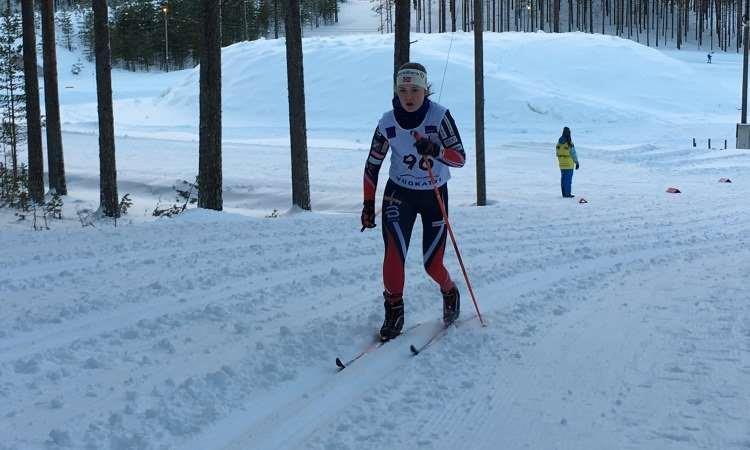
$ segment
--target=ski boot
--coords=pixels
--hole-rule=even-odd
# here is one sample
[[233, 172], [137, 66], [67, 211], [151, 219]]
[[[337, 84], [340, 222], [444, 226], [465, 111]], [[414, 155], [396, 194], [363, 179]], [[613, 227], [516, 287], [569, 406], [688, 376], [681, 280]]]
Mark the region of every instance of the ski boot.
[[400, 296], [394, 296], [385, 292], [383, 294], [384, 298], [385, 318], [382, 326], [380, 330], [380, 339], [383, 341], [387, 341], [396, 337], [401, 333], [404, 320], [404, 307], [403, 298]]
[[460, 295], [456, 285], [447, 292], [442, 292], [443, 298], [443, 321], [446, 326], [450, 325], [460, 316]]

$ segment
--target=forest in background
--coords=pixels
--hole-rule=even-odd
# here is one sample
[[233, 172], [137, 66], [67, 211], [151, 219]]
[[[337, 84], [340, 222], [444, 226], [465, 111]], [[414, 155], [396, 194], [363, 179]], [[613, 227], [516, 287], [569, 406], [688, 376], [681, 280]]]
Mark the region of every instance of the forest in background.
[[[582, 32], [615, 35], [654, 47], [682, 48], [686, 45], [710, 51], [738, 51], [742, 46], [742, 12], [747, 5], [741, 0], [483, 0], [485, 30], [493, 32], [515, 31], [520, 32]], [[197, 64], [200, 16], [199, 0], [120, 0], [110, 2], [110, 17], [112, 56], [114, 65], [131, 70], [169, 70], [189, 68]], [[280, 0], [223, 0], [222, 5], [222, 46], [264, 38], [271, 39], [283, 37], [287, 2]], [[473, 31], [473, 0], [411, 0], [412, 32], [428, 32]], [[79, 43], [88, 57], [93, 59], [93, 22], [89, 0], [63, 0], [57, 2], [57, 16], [61, 37], [69, 48]], [[300, 18], [303, 32], [337, 22], [342, 0], [302, 0], [300, 4]], [[395, 0], [370, 0], [382, 33], [393, 32]]]

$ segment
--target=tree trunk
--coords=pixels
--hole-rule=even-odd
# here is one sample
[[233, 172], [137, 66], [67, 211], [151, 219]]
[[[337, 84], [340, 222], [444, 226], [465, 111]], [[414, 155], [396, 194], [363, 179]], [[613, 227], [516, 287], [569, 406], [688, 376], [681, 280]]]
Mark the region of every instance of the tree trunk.
[[395, 77], [398, 70], [401, 65], [409, 61], [410, 29], [410, 13], [409, 0], [396, 0], [395, 21], [394, 64], [393, 80], [395, 84]]
[[[278, 0], [274, 0], [274, 33], [275, 39], [279, 39], [278, 12]], [[206, 20], [205, 16], [203, 20]]]
[[602, 20], [602, 34], [605, 34], [605, 0], [601, 0], [602, 8], [602, 12], [601, 16]]
[[[508, 0], [505, 7], [505, 23], [508, 27], [508, 31], [510, 31], [510, 16], [511, 0]], [[556, 0], [554, 1], [558, 1], [560, 0]]]
[[221, 0], [201, 0], [203, 23], [201, 36], [200, 69], [200, 101], [199, 164], [198, 185], [199, 189], [198, 206], [205, 209], [211, 209], [219, 211], [223, 210], [222, 173], [222, 156], [221, 137], [222, 127], [221, 94]]
[[654, 0], [655, 7], [656, 11], [655, 18], [656, 25], [655, 30], [655, 42], [657, 49], [659, 45], [659, 27], [661, 20], [661, 8], [658, 4], [658, 0]]
[[698, 15], [698, 23], [697, 30], [698, 36], [697, 36], [699, 47], [701, 47], [702, 43], [704, 23], [703, 24], [704, 17], [704, 13], [703, 0], [699, 0]]
[[22, 0], [23, 53], [25, 84], [28, 156], [28, 179], [30, 196], [38, 204], [44, 203], [43, 158], [38, 79], [37, 74], [37, 66], [34, 18], [34, 0]]
[[95, 53], [98, 108], [99, 130], [100, 187], [100, 207], [104, 215], [110, 217], [119, 217], [116, 166], [111, 79], [111, 56], [108, 21], [108, 13], [107, 0], [98, 0], [91, 2], [94, 15]]
[[502, 32], [504, 31], [503, 24], [503, 2], [502, 0], [498, 0], [498, 32]]
[[468, 29], [467, 21], [468, 15], [466, 11], [467, 5], [467, 1], [469, 0], [463, 0], [462, 3], [461, 13], [462, 21], [462, 31], [466, 32]]
[[497, 0], [492, 0], [492, 31], [497, 31]]
[[427, 12], [428, 24], [427, 29], [428, 27], [428, 33], [432, 33], [432, 6], [433, 0], [428, 0], [427, 7]]
[[560, 31], [560, 1], [562, 0], [553, 0], [554, 9], [553, 16], [553, 31], [557, 33], [561, 32]]
[[308, 158], [306, 136], [306, 125], [303, 60], [300, 20], [300, 9], [299, 0], [289, 0], [286, 24], [286, 51], [289, 111], [292, 177], [292, 201], [295, 206], [305, 210], [311, 210], [308, 167]]
[[681, 2], [678, 2], [677, 7], [678, 18], [677, 19], [677, 38], [676, 45], [678, 50], [681, 49], [682, 45], [682, 39], [683, 35], [682, 30], [682, 17]]
[[672, 19], [672, 39], [674, 39], [674, 0], [672, 0], [669, 4], [669, 13]]
[[475, 79], [475, 131], [477, 186], [477, 206], [486, 206], [486, 195], [484, 137], [484, 101], [483, 56], [483, 35], [482, 0], [474, 0], [474, 35]]
[[[456, 31], [456, 0], [449, 0], [449, 5], [451, 17], [451, 31], [454, 32]], [[400, 0], [395, 0], [398, 1]]]
[[650, 34], [651, 22], [649, 19], [649, 13], [648, 15], [649, 7], [648, 0], [646, 0], [645, 10], [646, 12], [646, 30], [647, 46], [651, 47], [650, 46]]
[[41, 0], [42, 33], [43, 45], [44, 75], [46, 122], [47, 150], [49, 173], [49, 188], [60, 195], [67, 195], [65, 176], [59, 105], [56, 52], [55, 41], [55, 29], [53, 5], [54, 0]]
[[573, 18], [573, 5], [572, 0], [568, 0], [568, 32], [572, 32]]
[[545, 7], [544, 9], [545, 4], [545, 0], [540, 0], [539, 3], [540, 20], [539, 21], [539, 29], [544, 32], [545, 11]]
[[444, 33], [442, 32], [446, 32], [446, 16], [447, 18], [446, 9], [446, 1], [444, 0], [439, 0], [439, 32]]

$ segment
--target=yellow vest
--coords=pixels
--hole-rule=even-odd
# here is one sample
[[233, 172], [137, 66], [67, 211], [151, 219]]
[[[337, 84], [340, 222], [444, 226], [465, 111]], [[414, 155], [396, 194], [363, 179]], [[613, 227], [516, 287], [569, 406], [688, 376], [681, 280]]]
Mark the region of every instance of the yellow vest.
[[561, 169], [574, 169], [575, 163], [570, 153], [570, 147], [568, 143], [559, 144], [559, 142], [556, 146], [556, 155], [558, 159], [559, 167]]

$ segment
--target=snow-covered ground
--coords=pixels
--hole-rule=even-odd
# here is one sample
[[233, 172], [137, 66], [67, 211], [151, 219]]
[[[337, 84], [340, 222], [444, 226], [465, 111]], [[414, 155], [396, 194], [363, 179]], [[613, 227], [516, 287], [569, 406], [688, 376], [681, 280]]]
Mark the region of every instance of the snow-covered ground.
[[[224, 147], [225, 213], [191, 210], [178, 218], [154, 220], [150, 215], [158, 199], [171, 200], [176, 179], [194, 179], [197, 169], [197, 70], [153, 74], [114, 72], [119, 194], [130, 192], [136, 204], [124, 222], [80, 228], [74, 209], [97, 206], [98, 172], [94, 79], [89, 66], [76, 77], [65, 68], [78, 58], [60, 50], [66, 167], [70, 191], [64, 220], [42, 233], [1, 214], [0, 304], [0, 449], [458, 449], [750, 449], [750, 237], [750, 152], [733, 149], [739, 101], [740, 57], [717, 54], [709, 66], [698, 52], [660, 52], [617, 38], [576, 34], [486, 34], [487, 207], [475, 207], [472, 34], [418, 36], [412, 58], [427, 65], [437, 100], [452, 109], [466, 144], [469, 161], [450, 181], [452, 223], [487, 327], [466, 320], [421, 355], [410, 357], [409, 344], [421, 344], [438, 325], [440, 294], [421, 267], [419, 226], [407, 264], [406, 325], [422, 324], [339, 373], [334, 358], [349, 358], [371, 342], [382, 318], [380, 228], [360, 234], [361, 177], [373, 128], [390, 101], [391, 37], [372, 34], [311, 37], [304, 42], [313, 213], [290, 211], [290, 172], [283, 40], [237, 44], [224, 50]], [[560, 198], [554, 144], [563, 125], [571, 126], [581, 162], [572, 187], [586, 205]], [[451, 249], [446, 260], [463, 293], [463, 318], [473, 317], [473, 307]], [[707, 137], [722, 146], [727, 138], [730, 150], [706, 149]], [[682, 195], [664, 193], [669, 186], [680, 187]]]

